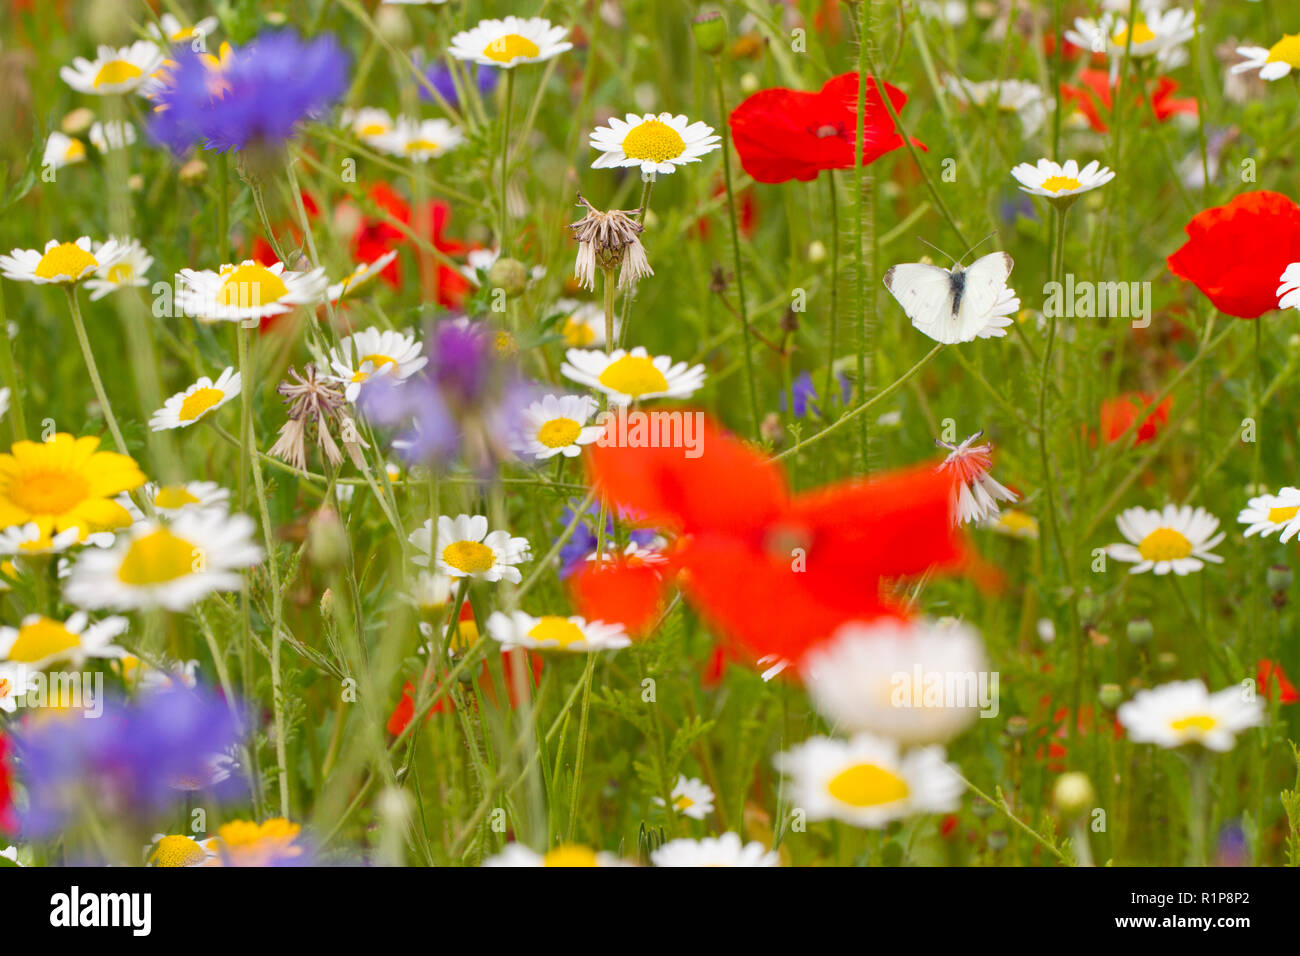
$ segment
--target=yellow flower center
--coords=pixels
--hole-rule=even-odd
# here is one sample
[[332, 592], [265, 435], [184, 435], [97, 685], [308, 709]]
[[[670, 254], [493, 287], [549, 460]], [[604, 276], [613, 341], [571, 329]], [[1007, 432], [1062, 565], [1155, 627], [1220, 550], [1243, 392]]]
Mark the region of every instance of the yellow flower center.
[[429, 151], [431, 152], [439, 150], [439, 144], [434, 141], [426, 139], [415, 139], [407, 142], [404, 147], [405, 152], [409, 154], [422, 151]]
[[154, 498], [154, 505], [160, 509], [175, 510], [184, 506], [199, 503], [199, 499], [188, 491], [184, 486], [178, 485], [161, 487]]
[[595, 338], [595, 331], [586, 323], [571, 317], [566, 320], [562, 334], [568, 346], [583, 348], [591, 344]]
[[584, 641], [585, 637], [581, 629], [571, 621], [566, 618], [558, 616], [543, 616], [533, 628], [528, 632], [528, 636], [539, 642], [555, 642], [559, 649], [567, 649], [570, 645]]
[[133, 279], [135, 274], [132, 264], [128, 262], [121, 262], [109, 268], [106, 274], [107, 280], [112, 283], [119, 284]]
[[1007, 531], [1014, 534], [1027, 534], [1038, 533], [1038, 524], [1034, 517], [1022, 511], [1013, 509], [1002, 513], [998, 523]]
[[74, 162], [85, 158], [86, 154], [86, 146], [79, 140], [74, 138], [69, 141], [65, 151], [64, 160], [70, 162]]
[[184, 835], [169, 835], [160, 839], [148, 861], [159, 867], [190, 867], [202, 862], [206, 859], [206, 854], [196, 841]]
[[23, 624], [19, 629], [18, 637], [9, 652], [8, 659], [15, 662], [32, 663], [44, 660], [80, 646], [80, 638], [69, 631], [62, 623], [42, 616], [28, 624]]
[[[1143, 22], [1137, 22], [1132, 29], [1132, 45], [1134, 46], [1155, 40], [1157, 35]], [[1124, 29], [1115, 33], [1111, 39], [1116, 46], [1126, 46], [1129, 42], [1129, 29]]]
[[601, 384], [615, 391], [635, 398], [647, 394], [668, 391], [668, 382], [664, 375], [654, 364], [652, 359], [646, 356], [625, 355], [612, 363], [602, 372], [598, 379]]
[[855, 807], [870, 807], [893, 803], [906, 799], [909, 793], [907, 783], [895, 773], [870, 763], [860, 763], [843, 770], [828, 782], [827, 789], [830, 795], [837, 800]]
[[[354, 373], [352, 381], [357, 382], [365, 382], [372, 374], [379, 373], [387, 365], [397, 366], [396, 360], [386, 355], [372, 353], [361, 357], [357, 363], [359, 369]], [[371, 364], [373, 372], [369, 373], [360, 368], [367, 362]]]
[[74, 280], [79, 278], [85, 273], [99, 265], [95, 257], [74, 243], [64, 242], [45, 252], [35, 270], [35, 275], [41, 279], [53, 280], [59, 277], [68, 277]]
[[695, 801], [686, 795], [682, 795], [674, 801], [673, 807], [679, 811], [684, 811], [695, 805]]
[[19, 483], [9, 489], [9, 497], [12, 503], [32, 515], [61, 515], [70, 511], [87, 498], [89, 490], [85, 478], [75, 472], [46, 469], [39, 469], [24, 473]]
[[548, 867], [594, 867], [598, 866], [596, 852], [586, 847], [564, 844], [557, 847], [544, 855], [542, 865]]
[[650, 119], [639, 124], [628, 132], [622, 143], [622, 149], [626, 157], [643, 160], [652, 160], [659, 163], [678, 157], [685, 151], [685, 144], [679, 133], [672, 127], [656, 119]]
[[125, 60], [119, 60], [108, 61], [100, 68], [93, 81], [93, 86], [97, 88], [104, 85], [121, 84], [140, 77], [143, 72], [139, 67]]
[[1171, 528], [1158, 528], [1146, 536], [1137, 548], [1143, 559], [1156, 562], [1176, 560], [1186, 558], [1193, 553], [1193, 546], [1187, 537], [1180, 532]]
[[373, 122], [365, 125], [358, 131], [358, 135], [364, 137], [371, 137], [381, 135], [388, 132], [388, 127], [381, 123]]
[[1292, 506], [1290, 507], [1278, 507], [1270, 508], [1268, 514], [1268, 521], [1275, 524], [1281, 524], [1289, 521], [1295, 517], [1300, 510], [1300, 506]]
[[483, 55], [499, 63], [509, 63], [518, 58], [532, 58], [538, 56], [540, 49], [532, 40], [517, 34], [507, 34], [493, 40], [483, 49]]
[[186, 422], [195, 421], [224, 398], [225, 394], [223, 390], [212, 387], [203, 387], [195, 390], [183, 400], [178, 416], [181, 421]]
[[1290, 35], [1284, 34], [1282, 39], [1270, 48], [1266, 62], [1284, 62], [1296, 69], [1300, 69], [1300, 34]]
[[479, 542], [464, 540], [453, 543], [444, 548], [442, 556], [445, 563], [467, 574], [486, 572], [493, 567], [496, 557], [492, 549]]
[[1194, 714], [1173, 721], [1169, 724], [1172, 729], [1179, 732], [1192, 732], [1198, 734], [1202, 734], [1212, 731], [1217, 725], [1218, 721], [1214, 716], [1206, 714]]
[[455, 654], [463, 654], [477, 644], [480, 637], [477, 625], [474, 619], [470, 618], [458, 622], [456, 633], [453, 637], [450, 650]]
[[1066, 176], [1050, 176], [1045, 179], [1041, 187], [1045, 190], [1058, 193], [1067, 190], [1075, 190], [1081, 188], [1082, 184], [1078, 179]]
[[262, 265], [245, 263], [231, 270], [225, 279], [219, 293], [218, 300], [223, 305], [242, 308], [254, 308], [277, 301], [288, 294], [288, 288], [280, 277]]
[[199, 556], [199, 549], [191, 542], [174, 534], [166, 528], [160, 528], [132, 541], [118, 569], [117, 576], [124, 584], [140, 587], [167, 583], [197, 572], [196, 560]]
[[561, 448], [566, 447], [574, 443], [581, 433], [581, 425], [573, 419], [561, 417], [548, 421], [542, 425], [537, 434], [537, 440], [549, 448]]

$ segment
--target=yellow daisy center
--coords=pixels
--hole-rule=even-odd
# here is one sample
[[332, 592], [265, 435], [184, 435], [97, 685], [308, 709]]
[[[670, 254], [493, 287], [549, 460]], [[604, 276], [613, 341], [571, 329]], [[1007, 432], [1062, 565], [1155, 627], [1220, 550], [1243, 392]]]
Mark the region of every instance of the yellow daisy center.
[[288, 294], [288, 288], [281, 278], [264, 266], [257, 264], [244, 264], [232, 269], [225, 279], [218, 295], [218, 300], [222, 305], [243, 308], [256, 307], [278, 301]]
[[79, 139], [70, 139], [66, 148], [64, 156], [65, 161], [72, 162], [78, 161], [85, 158], [86, 154], [86, 147]]
[[195, 421], [224, 398], [225, 394], [223, 390], [213, 387], [200, 387], [190, 394], [183, 400], [178, 416], [181, 421], [186, 422]]
[[1143, 559], [1156, 562], [1177, 560], [1189, 557], [1194, 549], [1189, 539], [1182, 533], [1172, 528], [1158, 528], [1147, 535], [1137, 547]]
[[1211, 731], [1218, 725], [1218, 720], [1214, 716], [1206, 714], [1193, 714], [1170, 722], [1171, 729], [1180, 732], [1193, 732], [1203, 734]]
[[526, 37], [516, 34], [506, 34], [491, 41], [483, 50], [483, 55], [499, 63], [509, 63], [517, 58], [532, 58], [538, 56], [540, 50], [536, 43]]
[[63, 242], [44, 253], [35, 270], [35, 275], [40, 278], [50, 280], [60, 276], [69, 277], [75, 280], [99, 264], [94, 256], [74, 243]]
[[1003, 513], [999, 519], [999, 524], [1006, 530], [1014, 534], [1022, 534], [1037, 533], [1038, 527], [1036, 519], [1023, 511], [1012, 509]]
[[859, 763], [847, 768], [834, 776], [827, 784], [828, 793], [837, 800], [852, 806], [863, 808], [893, 803], [906, 799], [909, 793], [907, 783], [895, 773], [871, 763]]
[[358, 135], [365, 137], [371, 137], [381, 135], [388, 132], [388, 127], [381, 123], [373, 122], [375, 123], [369, 123], [360, 128]]
[[542, 861], [542, 865], [548, 867], [594, 867], [598, 866], [596, 852], [586, 847], [571, 845], [561, 845], [545, 854]]
[[133, 279], [135, 274], [133, 266], [128, 262], [123, 262], [110, 267], [106, 274], [107, 280], [112, 283], [119, 284]]
[[679, 157], [685, 150], [685, 144], [680, 134], [672, 127], [656, 119], [650, 119], [639, 124], [628, 132], [622, 143], [622, 149], [626, 157], [643, 160], [651, 160], [660, 163]]
[[443, 549], [442, 557], [445, 563], [464, 573], [469, 574], [486, 572], [493, 567], [496, 557], [492, 549], [479, 542], [463, 540], [452, 543]]
[[97, 88], [104, 85], [110, 85], [128, 82], [141, 76], [143, 72], [141, 68], [128, 61], [119, 59], [107, 62], [98, 71], [93, 81], [93, 86]]
[[1076, 178], [1061, 175], [1047, 177], [1042, 184], [1042, 188], [1048, 191], [1058, 193], [1067, 190], [1075, 190], [1082, 187], [1082, 183]]
[[150, 857], [150, 862], [159, 867], [190, 867], [202, 862], [206, 859], [206, 854], [196, 841], [184, 835], [169, 835], [161, 838]]
[[595, 332], [589, 325], [571, 317], [566, 320], [562, 332], [563, 337], [569, 346], [583, 348], [591, 344], [595, 338]]
[[9, 497], [12, 502], [30, 514], [59, 515], [67, 513], [87, 498], [89, 490], [87, 482], [82, 475], [74, 472], [51, 469], [37, 469], [24, 474], [20, 483], [10, 489]]
[[43, 660], [80, 646], [80, 638], [69, 631], [62, 623], [42, 616], [30, 623], [24, 624], [19, 628], [18, 637], [9, 652], [9, 660], [18, 662], [31, 663]]
[[679, 811], [684, 811], [695, 805], [695, 801], [688, 796], [682, 795], [675, 800], [673, 804], [674, 808]]
[[667, 391], [669, 384], [665, 376], [654, 364], [652, 359], [646, 356], [625, 355], [612, 363], [602, 372], [598, 379], [601, 384], [617, 392], [635, 397], [651, 393], [658, 393]]
[[159, 508], [170, 510], [178, 509], [184, 506], [199, 503], [199, 499], [188, 491], [184, 486], [174, 485], [161, 488], [154, 497], [154, 505]]
[[373, 373], [378, 373], [387, 365], [397, 366], [396, 360], [386, 355], [374, 353], [361, 356], [357, 364], [359, 370], [353, 374], [353, 382], [364, 382], [369, 378], [370, 374], [359, 368], [368, 362], [372, 365]]
[[537, 434], [537, 440], [549, 448], [561, 448], [566, 447], [574, 443], [581, 433], [581, 425], [573, 419], [561, 417], [548, 421], [542, 425]]
[[459, 621], [456, 632], [451, 643], [451, 651], [456, 654], [461, 654], [472, 648], [478, 641], [480, 636], [475, 619], [470, 618]]
[[[1136, 46], [1156, 39], [1156, 34], [1143, 22], [1137, 22], [1132, 29], [1132, 45]], [[1116, 46], [1126, 46], [1129, 42], [1129, 29], [1124, 29], [1115, 33], [1111, 39]]]
[[190, 541], [175, 535], [166, 528], [160, 528], [132, 541], [117, 571], [118, 579], [125, 584], [140, 587], [164, 584], [195, 573], [199, 549]]
[[423, 151], [437, 151], [440, 145], [436, 142], [428, 139], [415, 139], [407, 142], [404, 147], [407, 154]]
[[1294, 68], [1300, 69], [1300, 34], [1290, 35], [1284, 34], [1282, 39], [1270, 48], [1266, 62], [1284, 62]]
[[1268, 514], [1268, 521], [1275, 524], [1281, 524], [1289, 521], [1295, 517], [1300, 510], [1300, 506], [1292, 506], [1290, 507], [1278, 507], [1270, 508]]
[[539, 619], [537, 624], [528, 632], [528, 636], [539, 642], [555, 642], [560, 649], [567, 649], [570, 645], [584, 641], [586, 637], [578, 626], [566, 618], [558, 616], [544, 616]]

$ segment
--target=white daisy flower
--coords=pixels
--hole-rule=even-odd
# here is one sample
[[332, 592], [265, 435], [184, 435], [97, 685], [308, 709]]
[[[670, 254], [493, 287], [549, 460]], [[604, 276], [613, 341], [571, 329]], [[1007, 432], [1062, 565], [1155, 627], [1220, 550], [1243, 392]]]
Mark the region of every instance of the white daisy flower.
[[1044, 158], [1039, 160], [1036, 165], [1022, 163], [1011, 169], [1011, 175], [1021, 184], [1020, 188], [1025, 192], [1055, 200], [1075, 196], [1099, 187], [1111, 181], [1116, 174], [1107, 167], [1103, 167], [1095, 160], [1080, 169], [1076, 161], [1072, 159], [1060, 164]]
[[1279, 298], [1279, 309], [1294, 308], [1300, 311], [1300, 262], [1289, 264], [1280, 278], [1280, 284], [1276, 293]]
[[1283, 34], [1282, 39], [1269, 48], [1250, 46], [1236, 47], [1236, 53], [1246, 59], [1242, 62], [1234, 65], [1229, 69], [1232, 75], [1256, 70], [1260, 78], [1267, 81], [1274, 81], [1285, 77], [1295, 70], [1300, 69], [1300, 34]]
[[1154, 57], [1163, 69], [1171, 69], [1187, 61], [1186, 52], [1182, 47], [1195, 35], [1195, 11], [1176, 9], [1163, 11], [1160, 4], [1148, 1], [1139, 6], [1140, 14], [1130, 33], [1127, 17], [1108, 11], [1099, 18], [1076, 18], [1073, 29], [1064, 30], [1065, 39], [1077, 46], [1095, 53], [1105, 53], [1111, 58], [1113, 70], [1118, 68], [1127, 47], [1129, 58]]
[[956, 809], [965, 786], [955, 768], [946, 763], [941, 745], [909, 750], [901, 756], [897, 742], [863, 733], [846, 740], [817, 736], [775, 757], [776, 767], [792, 779], [791, 806], [803, 810], [809, 820], [835, 819], [860, 827], [881, 828], [890, 822], [917, 813], [944, 812]]
[[24, 865], [17, 860], [18, 850], [17, 846], [10, 846], [0, 852], [0, 858], [9, 861], [14, 867], [21, 867]]
[[620, 649], [631, 645], [631, 640], [622, 625], [610, 624], [600, 621], [586, 621], [583, 617], [548, 615], [535, 617], [517, 610], [508, 615], [498, 611], [488, 617], [487, 628], [489, 635], [499, 642], [504, 651], [519, 647], [535, 650], [576, 653]]
[[431, 519], [425, 521], [422, 527], [411, 533], [407, 540], [422, 553], [412, 559], [417, 566], [428, 567], [432, 564], [434, 569], [454, 578], [471, 578], [492, 582], [503, 580], [518, 584], [523, 578], [516, 565], [531, 558], [529, 542], [525, 538], [512, 536], [505, 530], [489, 531], [488, 519], [481, 515], [460, 514], [455, 518], [442, 514], [438, 519], [436, 550], [431, 544], [432, 532]]
[[24, 664], [5, 662], [0, 664], [0, 712], [13, 714], [16, 710], [18, 705], [18, 699], [26, 695], [31, 677], [29, 667]]
[[112, 121], [105, 123], [97, 121], [90, 128], [88, 135], [89, 140], [99, 152], [104, 153], [134, 144], [137, 140], [137, 133], [134, 125], [124, 122]]
[[1052, 101], [1044, 96], [1042, 89], [1036, 83], [1015, 79], [972, 82], [953, 75], [946, 75], [944, 85], [948, 94], [961, 103], [982, 107], [993, 105], [998, 111], [1014, 113], [1019, 118], [1025, 137], [1031, 137], [1041, 128]]
[[66, 166], [84, 162], [87, 157], [85, 144], [79, 139], [70, 136], [60, 131], [52, 131], [48, 136], [42, 158], [42, 165], [56, 170]]
[[1203, 508], [1168, 504], [1161, 510], [1150, 510], [1140, 507], [1128, 508], [1117, 517], [1117, 526], [1129, 543], [1117, 543], [1107, 547], [1107, 553], [1118, 560], [1135, 564], [1129, 573], [1140, 573], [1153, 570], [1157, 576], [1171, 572], [1181, 576], [1201, 570], [1205, 562], [1222, 563], [1224, 559], [1210, 551], [1226, 537], [1223, 532], [1215, 533], [1220, 521]]
[[[161, 485], [155, 482], [146, 483], [141, 490], [145, 498], [151, 502], [156, 513], [166, 518], [172, 518], [189, 509], [228, 509], [230, 491], [212, 481], [192, 481], [178, 484]], [[128, 494], [124, 493], [114, 499], [131, 514], [133, 521], [145, 520], [145, 515]]]
[[[129, 287], [144, 287], [148, 285], [146, 274], [154, 261], [139, 241], [134, 239], [120, 240], [109, 239], [110, 242], [116, 242], [120, 253], [113, 264], [99, 266], [92, 277], [84, 281], [91, 301], [100, 300], [117, 289]], [[95, 258], [102, 258], [107, 243], [95, 243], [94, 250]]]
[[143, 691], [155, 691], [180, 688], [193, 689], [197, 686], [199, 661], [195, 660], [183, 661], [175, 661], [165, 666], [154, 666], [129, 653], [119, 663], [124, 682]]
[[164, 56], [155, 43], [140, 39], [130, 46], [117, 49], [101, 44], [93, 61], [80, 56], [75, 58], [72, 65], [61, 67], [59, 75], [66, 83], [78, 92], [97, 95], [109, 95], [134, 91], [162, 65]]
[[1140, 691], [1131, 700], [1118, 707], [1117, 716], [1134, 742], [1155, 744], [1164, 748], [1174, 748], [1191, 742], [1220, 753], [1232, 750], [1237, 733], [1248, 728], [1262, 725], [1265, 721], [1263, 702], [1254, 695], [1247, 697], [1242, 687], [1232, 686], [1211, 695], [1200, 679], [1168, 683], [1152, 689]]
[[152, 842], [145, 850], [147, 866], [158, 867], [185, 867], [202, 866], [219, 858], [219, 846], [216, 837], [200, 841], [182, 833], [169, 835], [159, 833], [153, 835]]
[[400, 116], [391, 130], [371, 137], [369, 142], [382, 151], [394, 156], [407, 158], [417, 162], [424, 162], [441, 156], [464, 143], [464, 135], [460, 129], [443, 118], [419, 120]]
[[392, 250], [369, 263], [358, 264], [351, 273], [336, 283], [329, 286], [326, 293], [328, 299], [333, 305], [345, 297], [354, 295], [357, 291], [372, 282], [398, 255], [397, 250]]
[[423, 613], [433, 613], [440, 612], [450, 606], [455, 596], [456, 585], [452, 578], [444, 574], [419, 571], [406, 596], [412, 606]]
[[491, 67], [510, 69], [522, 64], [545, 61], [571, 49], [573, 44], [564, 40], [569, 28], [553, 25], [546, 19], [508, 16], [503, 19], [489, 19], [480, 21], [474, 28], [454, 34], [447, 52], [453, 57]]
[[596, 400], [589, 396], [580, 396], [548, 394], [523, 409], [524, 430], [516, 442], [518, 451], [540, 461], [559, 455], [572, 458], [580, 454], [582, 447], [596, 441], [604, 431], [603, 426], [586, 424], [598, 408]]
[[240, 373], [228, 366], [219, 376], [215, 382], [205, 375], [201, 377], [187, 389], [168, 398], [162, 408], [154, 412], [149, 423], [151, 430], [156, 431], [187, 427], [195, 423], [205, 415], [216, 410], [240, 394], [242, 382]]
[[[647, 566], [657, 566], [666, 564], [667, 560], [662, 551], [667, 542], [661, 537], [657, 536], [648, 546], [630, 540], [623, 549], [621, 562], [626, 567]], [[598, 556], [594, 550], [586, 557], [586, 561], [597, 561], [599, 556], [603, 563], [614, 562], [615, 556], [610, 550], [606, 550], [603, 555]]]
[[1280, 489], [1277, 494], [1265, 494], [1249, 499], [1247, 507], [1240, 512], [1237, 521], [1248, 526], [1243, 535], [1249, 537], [1256, 534], [1266, 537], [1275, 531], [1280, 531], [1279, 542], [1286, 543], [1300, 531], [1300, 521], [1296, 520], [1300, 507], [1300, 488], [1288, 486]]
[[153, 521], [141, 521], [120, 535], [112, 548], [84, 550], [74, 565], [64, 592], [69, 603], [86, 608], [110, 607], [127, 610], [158, 607], [181, 612], [212, 592], [239, 590], [243, 584], [242, 572], [263, 561], [263, 549], [255, 543], [253, 519], [241, 514], [230, 515], [221, 509], [185, 509], [166, 525]]
[[24, 617], [19, 627], [0, 627], [0, 660], [21, 664], [33, 669], [42, 669], [56, 662], [67, 662], [74, 668], [80, 668], [88, 658], [120, 658], [127, 652], [112, 643], [113, 639], [127, 630], [128, 623], [125, 618], [113, 616], [94, 623], [90, 622], [87, 614], [78, 611], [62, 622], [36, 613]]
[[790, 668], [793, 664], [790, 660], [775, 654], [769, 654], [756, 659], [755, 666], [760, 668], [760, 677], [766, 684]]
[[379, 138], [392, 132], [396, 127], [396, 122], [388, 110], [372, 107], [363, 107], [357, 110], [344, 110], [340, 118], [340, 124], [363, 142], [373, 142]]
[[686, 362], [673, 363], [672, 357], [664, 355], [651, 358], [644, 346], [630, 350], [617, 349], [609, 353], [599, 350], [568, 349], [560, 371], [569, 379], [607, 394], [611, 403], [623, 405], [650, 398], [688, 398], [703, 386], [705, 375], [703, 364], [688, 367]]
[[990, 476], [992, 443], [979, 441], [983, 434], [982, 429], [956, 445], [936, 439], [936, 445], [950, 452], [936, 470], [951, 472], [954, 478], [952, 517], [954, 524], [965, 524], [973, 522], [985, 522], [999, 515], [998, 501], [1016, 502], [1018, 496]]
[[812, 647], [800, 663], [801, 677], [816, 708], [837, 729], [878, 734], [907, 746], [947, 742], [976, 722], [981, 707], [993, 701], [981, 701], [981, 689], [988, 690], [988, 665], [980, 635], [971, 627], [958, 621], [902, 620], [883, 618], [872, 622], [851, 622], [841, 627], [830, 640]]
[[167, 44], [190, 43], [197, 39], [204, 39], [214, 33], [220, 23], [216, 16], [205, 17], [188, 27], [182, 26], [178, 18], [169, 13], [163, 13], [160, 17], [162, 31], [155, 22], [148, 24], [147, 29], [150, 35], [156, 40], [165, 40]]
[[70, 527], [52, 535], [46, 535], [34, 521], [23, 525], [16, 525], [0, 530], [0, 555], [36, 555], [61, 553], [79, 544], [104, 546], [112, 541], [114, 535], [110, 532], [93, 533], [82, 539], [80, 526]]
[[[682, 815], [697, 820], [704, 820], [714, 809], [715, 794], [709, 786], [697, 778], [688, 778], [684, 775], [680, 775], [670, 794], [673, 809]], [[662, 808], [665, 804], [663, 797], [653, 797], [653, 803]]]
[[539, 853], [517, 842], [511, 842], [499, 853], [485, 860], [482, 865], [486, 867], [615, 867], [628, 865], [611, 853], [594, 851], [584, 846], [563, 844], [543, 854]]
[[111, 239], [92, 248], [91, 240], [85, 235], [72, 242], [61, 242], [56, 239], [49, 240], [43, 251], [28, 249], [15, 249], [8, 255], [0, 255], [0, 273], [6, 278], [38, 284], [59, 284], [74, 283], [116, 263], [124, 253], [116, 241]]
[[711, 837], [700, 840], [681, 838], [666, 842], [651, 853], [651, 862], [658, 867], [774, 867], [780, 865], [779, 855], [756, 841], [744, 844], [737, 833], [729, 832], [717, 837]]
[[346, 385], [345, 394], [348, 401], [355, 401], [364, 383], [373, 377], [383, 377], [402, 382], [423, 368], [428, 358], [422, 354], [423, 344], [409, 331], [382, 330], [372, 327], [343, 338], [337, 348], [331, 350], [329, 360], [337, 381]]
[[[575, 348], [603, 348], [605, 344], [605, 318], [602, 304], [595, 302], [581, 302], [569, 299], [562, 299], [556, 303], [556, 308], [565, 317], [557, 324], [559, 332], [567, 346]], [[614, 334], [617, 341], [621, 327], [621, 317], [614, 315]]]
[[984, 528], [1009, 537], [1030, 540], [1037, 540], [1039, 536], [1039, 524], [1036, 518], [1026, 512], [1015, 509], [1008, 509], [982, 523]]
[[182, 312], [204, 321], [254, 321], [288, 312], [298, 306], [312, 306], [322, 301], [329, 284], [322, 267], [305, 272], [289, 271], [281, 261], [267, 267], [253, 260], [245, 260], [238, 265], [224, 264], [219, 271], [184, 269], [179, 274], [180, 288], [176, 302]]
[[611, 118], [608, 126], [596, 126], [590, 138], [590, 146], [602, 153], [592, 162], [592, 168], [630, 167], [639, 166], [643, 175], [647, 177], [674, 172], [677, 166], [699, 161], [703, 155], [719, 148], [721, 140], [711, 127], [702, 122], [690, 123], [685, 115], [675, 115], [665, 112], [657, 115], [648, 113], [641, 116], [627, 114], [626, 119]]

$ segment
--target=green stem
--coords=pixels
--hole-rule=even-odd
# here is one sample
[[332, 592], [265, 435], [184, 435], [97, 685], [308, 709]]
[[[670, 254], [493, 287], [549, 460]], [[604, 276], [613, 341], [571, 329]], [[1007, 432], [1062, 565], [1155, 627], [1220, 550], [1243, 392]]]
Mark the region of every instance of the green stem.
[[10, 411], [8, 417], [14, 441], [25, 440], [27, 435], [21, 391], [16, 372], [12, 350], [12, 346], [8, 331], [8, 324], [3, 289], [0, 287], [0, 377], [9, 391]]
[[498, 245], [501, 258], [506, 257], [508, 248], [509, 211], [508, 206], [509, 144], [509, 132], [512, 118], [515, 80], [515, 71], [509, 68], [506, 72], [504, 116], [501, 139], [501, 178], [500, 215], [501, 227]]
[[831, 398], [834, 388], [834, 366], [839, 312], [838, 307], [840, 242], [840, 233], [837, 188], [834, 170], [827, 177], [829, 197], [831, 244], [830, 258], [831, 262], [830, 307], [828, 326], [826, 369], [826, 382], [822, 400], [825, 415], [829, 418]]
[[[64, 288], [75, 331], [96, 396], [119, 453], [128, 454], [128, 449], [106, 393], [90, 345], [75, 290], [75, 284], [66, 284]], [[4, 333], [7, 339], [6, 331], [0, 328], [0, 333]]]
[[579, 805], [579, 797], [588, 733], [588, 723], [590, 694], [597, 652], [588, 650], [588, 657], [582, 683], [583, 688], [580, 721], [569, 817], [566, 832], [566, 842], [573, 842]]

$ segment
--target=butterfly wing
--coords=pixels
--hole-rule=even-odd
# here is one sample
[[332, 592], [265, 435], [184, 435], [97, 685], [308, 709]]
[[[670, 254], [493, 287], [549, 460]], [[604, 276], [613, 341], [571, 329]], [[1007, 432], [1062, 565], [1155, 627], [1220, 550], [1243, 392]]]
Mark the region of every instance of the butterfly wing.
[[1013, 264], [1012, 258], [1006, 252], [995, 252], [976, 260], [964, 273], [964, 286], [955, 323], [962, 336], [955, 341], [963, 341], [972, 337], [986, 325], [986, 321], [1006, 286]]
[[953, 325], [953, 308], [954, 290], [950, 272], [940, 267], [919, 263], [910, 263], [892, 266], [883, 277], [884, 284], [902, 307], [916, 328], [937, 341], [950, 342], [957, 340], [950, 337]]

